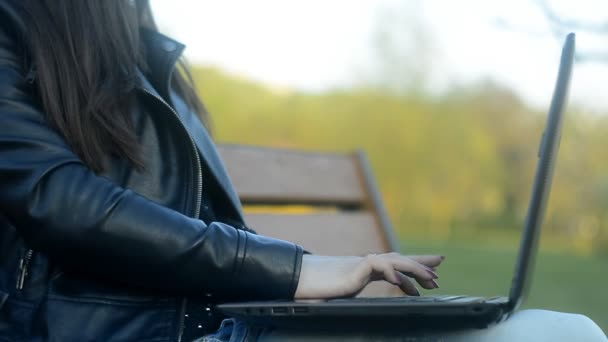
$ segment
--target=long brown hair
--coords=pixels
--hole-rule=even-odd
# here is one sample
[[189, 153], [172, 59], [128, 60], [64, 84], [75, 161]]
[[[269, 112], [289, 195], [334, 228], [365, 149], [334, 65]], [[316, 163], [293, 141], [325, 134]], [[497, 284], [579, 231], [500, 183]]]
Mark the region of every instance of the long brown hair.
[[[105, 159], [116, 157], [126, 159], [137, 169], [144, 169], [144, 163], [129, 111], [135, 96], [137, 66], [146, 70], [145, 52], [140, 41], [140, 27], [157, 30], [148, 0], [21, 0], [15, 1], [24, 13], [26, 24], [26, 37], [30, 70], [34, 71], [35, 81], [46, 117], [50, 124], [61, 133], [71, 147], [87, 166], [97, 172], [104, 171]], [[180, 71], [173, 74], [172, 83], [176, 90], [196, 112], [204, 116], [204, 109], [192, 87], [192, 79], [184, 62], [180, 61]]]

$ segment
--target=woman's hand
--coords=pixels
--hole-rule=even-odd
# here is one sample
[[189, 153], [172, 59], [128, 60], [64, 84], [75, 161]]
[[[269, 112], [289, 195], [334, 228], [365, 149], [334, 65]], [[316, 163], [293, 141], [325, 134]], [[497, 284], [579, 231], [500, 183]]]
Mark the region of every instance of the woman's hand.
[[372, 281], [383, 280], [400, 287], [407, 295], [420, 295], [410, 278], [415, 279], [423, 288], [430, 289], [438, 288], [436, 280], [438, 276], [433, 270], [443, 262], [444, 257], [436, 255], [420, 256], [404, 256], [397, 253], [388, 253], [386, 254], [369, 255], [365, 257], [356, 257], [304, 255], [299, 281], [295, 295], [295, 299], [323, 299], [354, 296], [364, 289], [366, 285]]

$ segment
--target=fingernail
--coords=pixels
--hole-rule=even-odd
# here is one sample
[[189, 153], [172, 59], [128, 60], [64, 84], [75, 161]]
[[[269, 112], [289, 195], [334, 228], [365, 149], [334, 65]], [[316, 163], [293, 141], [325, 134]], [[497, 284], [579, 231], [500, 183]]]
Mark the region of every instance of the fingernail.
[[438, 275], [434, 272], [431, 270], [427, 268], [427, 272], [430, 274], [433, 279], [438, 279]]
[[442, 255], [440, 256], [441, 260], [443, 260], [447, 257], [443, 255]]
[[414, 288], [415, 292], [413, 295], [414, 296], [419, 296], [421, 295], [418, 289], [416, 288]]
[[397, 274], [396, 272], [395, 274], [395, 278], [394, 276], [395, 281], [394, 282], [393, 281], [394, 285], [401, 286], [402, 284], [402, 282], [400, 278]]
[[433, 282], [434, 288], [439, 288], [439, 285], [437, 281], [433, 279], [431, 280], [432, 284]]

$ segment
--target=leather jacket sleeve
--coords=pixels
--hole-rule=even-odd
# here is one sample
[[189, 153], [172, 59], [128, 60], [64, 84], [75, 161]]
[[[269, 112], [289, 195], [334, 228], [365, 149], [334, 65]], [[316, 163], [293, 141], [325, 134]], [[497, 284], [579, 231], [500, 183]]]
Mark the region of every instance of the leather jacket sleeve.
[[17, 54], [19, 41], [6, 30], [0, 7], [0, 209], [17, 228], [19, 233], [31, 248], [44, 253], [59, 263], [124, 283], [183, 294], [201, 295], [206, 292], [234, 298], [268, 299], [293, 297], [298, 281], [303, 249], [292, 243], [252, 234], [223, 223], [205, 223], [153, 202], [94, 173], [75, 155], [60, 135], [48, 125], [34, 95], [34, 86], [28, 83]]

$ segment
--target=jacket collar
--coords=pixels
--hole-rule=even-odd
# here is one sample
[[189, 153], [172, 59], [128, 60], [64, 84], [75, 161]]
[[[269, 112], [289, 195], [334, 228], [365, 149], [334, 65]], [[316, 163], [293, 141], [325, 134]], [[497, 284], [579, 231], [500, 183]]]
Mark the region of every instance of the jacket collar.
[[171, 38], [153, 30], [142, 28], [140, 34], [145, 50], [145, 56], [148, 69], [147, 75], [153, 85], [164, 98], [169, 98], [170, 80], [177, 61], [185, 48], [185, 45]]
[[185, 115], [184, 111], [189, 110], [185, 104], [171, 92], [169, 83], [176, 62], [186, 46], [160, 33], [142, 28], [142, 38], [146, 47], [148, 68], [149, 68], [148, 77], [138, 68], [139, 85], [148, 92], [164, 100], [173, 107], [190, 135], [193, 139], [204, 162], [215, 179], [231, 201], [234, 208], [242, 218], [243, 214], [239, 198], [232, 184], [215, 146], [211, 138], [201, 122], [192, 122], [193, 115]]

